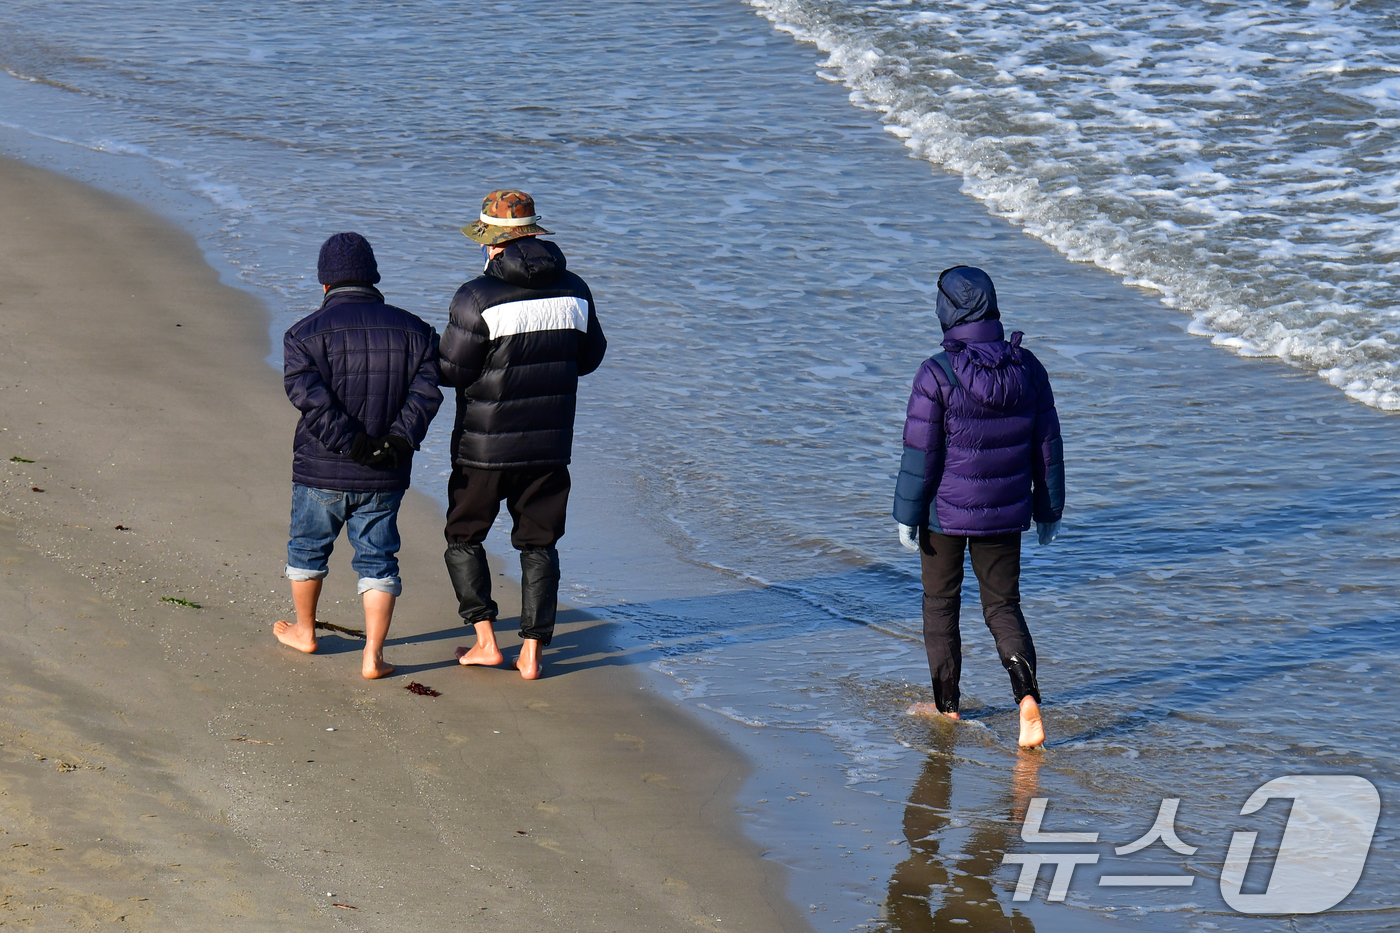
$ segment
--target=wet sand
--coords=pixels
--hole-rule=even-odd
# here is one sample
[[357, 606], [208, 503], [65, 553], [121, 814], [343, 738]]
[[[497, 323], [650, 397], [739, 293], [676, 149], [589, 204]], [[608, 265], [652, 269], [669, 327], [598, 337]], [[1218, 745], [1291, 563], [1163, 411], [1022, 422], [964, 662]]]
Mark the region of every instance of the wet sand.
[[[442, 567], [439, 506], [418, 492], [406, 498], [402, 519], [404, 591], [385, 654], [399, 673], [374, 684], [359, 678], [359, 642], [331, 634], [315, 657], [296, 655], [273, 641], [270, 623], [292, 612], [283, 567], [293, 411], [266, 362], [265, 312], [247, 295], [223, 286], [189, 237], [129, 203], [19, 163], [0, 161], [0, 456], [6, 462], [0, 499], [0, 680], [0, 924], [87, 929], [309, 929], [420, 930], [803, 930], [809, 927], [784, 898], [785, 874], [739, 833], [733, 798], [748, 768], [733, 748], [654, 695], [620, 659], [607, 622], [568, 612], [547, 657], [547, 679], [527, 684], [511, 670], [461, 669], [452, 648], [469, 642]], [[323, 621], [362, 625], [343, 538], [323, 598]], [[503, 614], [513, 614], [514, 585], [500, 577]], [[442, 692], [432, 699], [402, 689], [413, 680]]]

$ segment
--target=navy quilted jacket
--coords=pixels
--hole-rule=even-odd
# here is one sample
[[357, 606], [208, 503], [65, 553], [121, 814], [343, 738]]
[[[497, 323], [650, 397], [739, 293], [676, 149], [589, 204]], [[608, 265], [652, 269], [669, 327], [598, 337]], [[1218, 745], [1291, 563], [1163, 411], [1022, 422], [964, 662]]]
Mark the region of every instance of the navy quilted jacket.
[[[1000, 320], [968, 320], [988, 305], [995, 315], [995, 296], [959, 295], [962, 306], [946, 316], [941, 306], [939, 317], [959, 321], [945, 331], [943, 346], [956, 378], [956, 385], [934, 357], [924, 362], [914, 380], [904, 431], [904, 454], [896, 487], [894, 517], [899, 523], [957, 536], [986, 536], [1026, 531], [1033, 521], [1051, 523], [1061, 519], [1065, 497], [1064, 456], [1059, 424], [1047, 372], [1031, 352], [1019, 346], [1022, 335], [1014, 332], [1007, 342]], [[956, 292], [961, 283], [955, 277], [950, 287]]]
[[568, 464], [571, 457], [578, 379], [598, 369], [608, 347], [585, 280], [568, 271], [564, 255], [555, 243], [530, 237], [516, 240], [487, 265], [484, 274], [462, 285], [452, 299], [441, 346], [442, 384], [457, 387], [456, 416], [452, 438], [455, 465], [489, 469], [533, 467]]
[[414, 315], [385, 303], [381, 294], [374, 288], [346, 287], [330, 290], [319, 310], [295, 324], [284, 336], [284, 384], [289, 401], [302, 413], [294, 438], [293, 482], [303, 485], [345, 491], [389, 491], [409, 488], [411, 463], [402, 463], [395, 469], [377, 469], [353, 462], [349, 450], [358, 431], [377, 438], [392, 433], [407, 439], [417, 450], [443, 399], [438, 384], [437, 335], [433, 328]]

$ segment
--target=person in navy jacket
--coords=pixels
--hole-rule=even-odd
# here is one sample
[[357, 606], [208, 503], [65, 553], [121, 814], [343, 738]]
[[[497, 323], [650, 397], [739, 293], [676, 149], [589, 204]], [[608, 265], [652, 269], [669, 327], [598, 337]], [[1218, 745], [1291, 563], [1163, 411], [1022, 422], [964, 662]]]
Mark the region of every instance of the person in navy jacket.
[[338, 233], [325, 240], [318, 259], [318, 279], [325, 289], [321, 308], [292, 326], [284, 336], [284, 384], [289, 401], [301, 412], [294, 438], [292, 514], [286, 573], [292, 587], [297, 622], [277, 621], [273, 630], [280, 642], [305, 653], [316, 651], [316, 610], [333, 545], [343, 526], [347, 528], [367, 620], [362, 675], [373, 680], [395, 670], [383, 660], [382, 648], [401, 589], [397, 557], [400, 542], [396, 521], [400, 503], [410, 484], [412, 459], [443, 399], [438, 384], [437, 335], [433, 328], [409, 312], [388, 304], [375, 286], [381, 280], [371, 244], [357, 233]]

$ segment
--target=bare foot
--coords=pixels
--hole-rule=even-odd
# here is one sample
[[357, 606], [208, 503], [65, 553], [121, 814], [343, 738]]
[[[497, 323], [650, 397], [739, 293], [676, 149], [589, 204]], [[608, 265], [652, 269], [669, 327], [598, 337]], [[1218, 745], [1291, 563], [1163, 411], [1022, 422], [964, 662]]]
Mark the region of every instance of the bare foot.
[[456, 656], [460, 664], [466, 666], [472, 665], [497, 666], [505, 661], [496, 641], [493, 619], [474, 623], [477, 640], [475, 645], [470, 648], [457, 647]]
[[504, 656], [495, 644], [484, 645], [479, 642], [470, 648], [460, 647], [456, 648], [456, 654], [459, 664], [466, 666], [471, 665], [496, 666], [504, 662]]
[[372, 654], [366, 652], [362, 665], [362, 677], [372, 680], [381, 678], [393, 673], [396, 668], [383, 660], [382, 653]]
[[1020, 730], [1019, 745], [1024, 748], [1032, 748], [1043, 745], [1045, 741], [1045, 734], [1039, 706], [1033, 697], [1027, 696], [1020, 702]]
[[316, 652], [318, 645], [314, 632], [314, 624], [290, 623], [282, 619], [274, 623], [274, 634], [281, 643], [304, 653], [312, 653]]
[[515, 665], [520, 672], [523, 679], [530, 680], [539, 679], [542, 675], [542, 664], [540, 660], [540, 645], [537, 639], [526, 639], [522, 642], [520, 654]]
[[905, 715], [914, 716], [935, 717], [939, 716], [954, 720], [959, 720], [961, 715], [957, 712], [944, 712], [939, 710], [934, 702], [917, 702], [910, 705], [905, 711]]

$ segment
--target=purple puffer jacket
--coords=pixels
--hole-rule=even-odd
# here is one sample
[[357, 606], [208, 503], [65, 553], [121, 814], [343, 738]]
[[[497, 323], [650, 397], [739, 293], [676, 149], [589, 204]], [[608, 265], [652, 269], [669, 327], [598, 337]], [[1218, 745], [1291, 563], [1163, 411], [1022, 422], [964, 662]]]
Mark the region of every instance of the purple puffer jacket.
[[899, 523], [957, 536], [988, 536], [1026, 531], [1034, 522], [1060, 521], [1065, 495], [1063, 452], [1058, 419], [1047, 372], [1031, 352], [1020, 347], [1021, 333], [1014, 333], [1008, 343], [1000, 320], [980, 320], [953, 326], [944, 333], [943, 347], [958, 381], [956, 386], [935, 357], [925, 361], [915, 378], [904, 431], [904, 455], [896, 488], [894, 516]]

